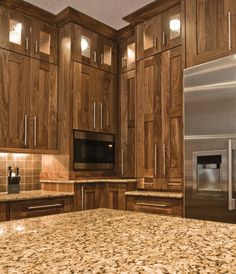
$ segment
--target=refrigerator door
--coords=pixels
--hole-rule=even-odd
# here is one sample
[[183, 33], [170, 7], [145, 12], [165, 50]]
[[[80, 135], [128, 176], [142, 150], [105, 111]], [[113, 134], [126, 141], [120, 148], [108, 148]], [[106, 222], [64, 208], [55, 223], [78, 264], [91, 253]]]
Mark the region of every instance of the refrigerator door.
[[219, 136], [224, 135], [225, 137], [232, 138], [236, 135], [236, 124], [235, 120], [236, 114], [236, 55], [232, 55], [227, 57], [223, 58], [185, 70], [184, 75], [184, 89], [185, 111], [185, 137], [192, 136]]
[[[209, 139], [203, 138], [199, 139], [185, 140], [185, 217], [190, 218], [236, 223], [235, 197], [236, 191], [236, 141], [222, 138], [213, 138]], [[232, 172], [228, 172], [230, 168]]]

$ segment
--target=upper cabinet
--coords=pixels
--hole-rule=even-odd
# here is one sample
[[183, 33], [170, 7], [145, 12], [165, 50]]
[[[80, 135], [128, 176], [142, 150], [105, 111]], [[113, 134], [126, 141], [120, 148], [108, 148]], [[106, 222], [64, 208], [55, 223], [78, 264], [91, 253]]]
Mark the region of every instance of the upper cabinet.
[[47, 62], [56, 64], [57, 63], [58, 51], [58, 32], [57, 28], [48, 25], [37, 21], [32, 20], [31, 23], [31, 56], [33, 57]]
[[97, 34], [77, 25], [74, 25], [74, 60], [93, 67], [101, 69], [107, 72], [116, 73], [117, 71], [117, 52], [116, 43], [102, 36]]
[[144, 22], [139, 24], [136, 28], [137, 44], [137, 59], [139, 60], [156, 54], [160, 52], [181, 45], [181, 5], [177, 5], [160, 14], [159, 14]]
[[122, 72], [126, 72], [135, 69], [136, 65], [136, 47], [135, 38], [133, 35], [131, 38], [125, 39], [121, 42], [119, 44], [119, 72], [124, 73]]
[[234, 0], [188, 0], [186, 3], [186, 65], [188, 67], [202, 63], [228, 55], [235, 51], [235, 29], [236, 23], [235, 19], [236, 13], [236, 4]]
[[3, 48], [19, 53], [27, 55], [30, 55], [30, 19], [23, 15], [12, 10], [10, 10], [0, 7], [0, 46]]
[[52, 63], [57, 63], [58, 45], [58, 34], [57, 28], [48, 25], [38, 21], [32, 20], [26, 16], [12, 10], [0, 7], [0, 47], [11, 51], [29, 56], [45, 61]]

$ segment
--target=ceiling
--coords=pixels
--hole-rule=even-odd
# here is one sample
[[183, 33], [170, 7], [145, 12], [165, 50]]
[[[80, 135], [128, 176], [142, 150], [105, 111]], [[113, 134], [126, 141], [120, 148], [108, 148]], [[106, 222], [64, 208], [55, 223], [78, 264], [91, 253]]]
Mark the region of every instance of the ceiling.
[[25, 1], [48, 11], [52, 13], [57, 14], [65, 8], [70, 6], [98, 20], [118, 30], [128, 25], [122, 18], [136, 10], [154, 1], [152, 0], [66, 0], [68, 1], [62, 0], [25, 0]]

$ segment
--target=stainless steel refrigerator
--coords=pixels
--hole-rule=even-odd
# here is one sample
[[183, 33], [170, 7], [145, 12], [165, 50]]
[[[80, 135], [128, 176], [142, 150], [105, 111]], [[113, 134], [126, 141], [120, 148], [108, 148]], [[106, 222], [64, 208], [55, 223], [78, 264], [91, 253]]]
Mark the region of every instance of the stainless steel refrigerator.
[[185, 143], [185, 217], [190, 218], [236, 223], [236, 54], [184, 70], [184, 81]]

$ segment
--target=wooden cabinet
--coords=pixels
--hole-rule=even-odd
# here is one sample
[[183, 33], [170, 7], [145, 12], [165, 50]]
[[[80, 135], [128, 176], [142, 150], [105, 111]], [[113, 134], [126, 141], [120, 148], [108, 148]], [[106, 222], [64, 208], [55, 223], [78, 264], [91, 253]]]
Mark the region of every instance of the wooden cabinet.
[[28, 57], [0, 49], [0, 147], [11, 148], [28, 148], [29, 144], [29, 131], [28, 127], [29, 115], [29, 86], [30, 64], [30, 60]]
[[7, 202], [0, 202], [0, 222], [8, 221], [9, 219], [9, 203]]
[[41, 22], [31, 20], [31, 56], [33, 57], [47, 62], [56, 64], [57, 63], [58, 55], [58, 32], [57, 28], [48, 25]]
[[103, 192], [103, 196], [102, 203], [101, 207], [112, 209], [121, 210], [126, 210], [126, 200], [125, 193], [127, 190], [127, 184], [109, 183], [107, 183], [104, 188]]
[[121, 73], [129, 71], [135, 69], [136, 65], [136, 48], [135, 37], [133, 36], [123, 40], [119, 43], [119, 72]]
[[138, 25], [137, 26], [136, 30], [137, 40], [137, 59], [139, 60], [153, 55], [157, 53], [161, 52], [162, 43], [161, 28], [161, 15], [156, 15], [156, 16]]
[[136, 95], [136, 72], [137, 71], [134, 70], [121, 74], [120, 79], [120, 104], [119, 102], [120, 108], [120, 124], [121, 146], [121, 176], [128, 178], [134, 178], [136, 175], [136, 138], [135, 133], [136, 121], [135, 117], [136, 113], [135, 109]]
[[233, 40], [234, 42], [236, 38], [232, 36], [235, 32], [235, 10], [230, 13], [230, 8], [234, 8], [235, 4], [235, 1], [223, 0], [188, 0], [186, 3], [186, 62], [188, 67], [209, 61], [227, 55], [231, 49]]
[[30, 55], [30, 19], [22, 14], [9, 9], [6, 9], [2, 7], [0, 7], [0, 24], [1, 28], [0, 35], [0, 47], [19, 53], [27, 55]]
[[93, 209], [100, 208], [101, 200], [101, 187], [99, 184], [93, 183], [91, 183], [86, 184], [78, 184], [76, 185], [75, 198], [75, 210], [80, 211]]
[[116, 43], [102, 36], [77, 25], [74, 25], [74, 61], [81, 62], [84, 64], [89, 65], [93, 67], [98, 68], [104, 71], [115, 73], [117, 72], [117, 48]]
[[155, 55], [155, 56], [148, 58], [142, 60], [138, 62], [137, 67], [137, 100], [136, 104], [137, 118], [137, 148], [136, 146], [137, 154], [137, 177], [153, 177], [157, 176], [157, 160], [156, 156], [157, 146], [157, 138], [160, 133], [160, 129], [157, 125], [158, 112], [160, 107], [160, 99], [158, 96], [158, 90], [160, 87], [160, 78], [161, 72], [160, 61], [161, 63], [160, 55]]
[[57, 66], [52, 64], [46, 63], [38, 60], [32, 59], [31, 62], [31, 77], [30, 100], [30, 124], [31, 134], [30, 147], [35, 149], [50, 150], [57, 150], [57, 120], [58, 122], [57, 113]]
[[133, 196], [127, 196], [127, 210], [133, 211], [137, 211], [149, 213], [158, 214], [177, 216], [181, 217], [182, 215], [182, 199], [164, 198], [151, 197]]
[[69, 212], [74, 211], [74, 198], [72, 197], [57, 197], [59, 198], [38, 199], [34, 200], [30, 200], [20, 201], [10, 202], [10, 220], [13, 220], [25, 218], [29, 218], [49, 215]]
[[73, 128], [78, 130], [99, 131], [110, 133], [116, 133], [116, 120], [117, 122], [116, 114], [117, 106], [116, 77], [112, 74], [110, 74], [86, 65], [80, 63], [74, 62], [74, 74], [73, 107]]

